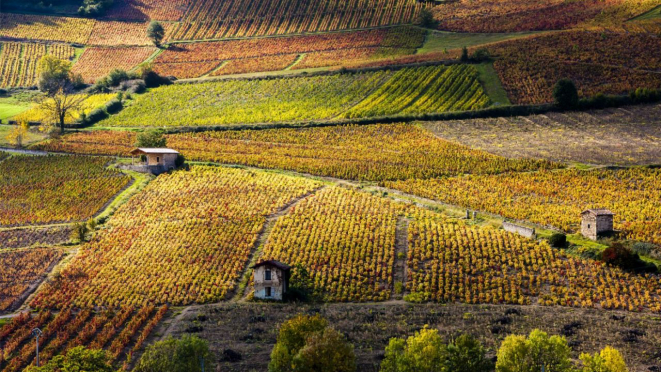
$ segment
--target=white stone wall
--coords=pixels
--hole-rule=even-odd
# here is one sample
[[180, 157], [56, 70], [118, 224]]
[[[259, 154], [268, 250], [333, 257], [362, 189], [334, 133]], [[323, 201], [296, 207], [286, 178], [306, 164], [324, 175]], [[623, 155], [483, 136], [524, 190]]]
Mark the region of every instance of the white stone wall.
[[518, 234], [525, 237], [530, 239], [534, 239], [536, 238], [536, 234], [535, 229], [522, 226], [507, 222], [503, 222], [503, 229], [506, 231]]

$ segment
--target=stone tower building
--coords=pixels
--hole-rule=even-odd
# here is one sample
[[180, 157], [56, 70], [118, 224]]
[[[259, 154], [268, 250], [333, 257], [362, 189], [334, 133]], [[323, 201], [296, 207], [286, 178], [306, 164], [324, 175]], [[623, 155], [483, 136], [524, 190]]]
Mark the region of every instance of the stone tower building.
[[606, 209], [590, 209], [582, 212], [582, 220], [581, 231], [582, 235], [590, 239], [595, 240], [601, 235], [605, 233], [609, 233], [613, 231], [613, 212]]

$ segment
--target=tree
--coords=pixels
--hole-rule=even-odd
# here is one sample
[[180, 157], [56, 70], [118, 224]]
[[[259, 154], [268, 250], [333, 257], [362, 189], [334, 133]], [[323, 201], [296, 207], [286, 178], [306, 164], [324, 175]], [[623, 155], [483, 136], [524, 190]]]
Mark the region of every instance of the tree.
[[553, 95], [557, 105], [561, 108], [565, 109], [569, 109], [577, 107], [579, 100], [578, 92], [576, 87], [573, 81], [565, 78], [566, 79], [560, 79], [556, 84], [553, 91]]
[[565, 338], [560, 336], [553, 336], [549, 337], [547, 333], [536, 329], [531, 332], [528, 338], [520, 335], [511, 335], [506, 337], [497, 353], [496, 372], [540, 372], [543, 367], [545, 372], [560, 372], [571, 371], [572, 367], [570, 359], [570, 349]]
[[159, 372], [163, 371], [176, 372], [201, 372], [204, 366], [205, 370], [211, 370], [210, 365], [212, 361], [210, 352], [206, 341], [195, 336], [187, 335], [178, 340], [171, 337], [163, 341], [159, 341], [147, 347], [144, 353], [138, 362], [134, 370], [136, 372]]
[[163, 148], [167, 146], [167, 140], [164, 136], [163, 130], [158, 129], [153, 129], [142, 132], [137, 135], [136, 147], [147, 148]]
[[29, 372], [82, 372], [86, 371], [91, 372], [113, 372], [112, 361], [112, 357], [107, 354], [104, 350], [88, 350], [82, 346], [78, 346], [69, 350], [65, 355], [59, 355], [54, 357], [46, 364], [40, 367], [30, 366], [24, 371]]
[[436, 26], [436, 22], [434, 18], [433, 14], [429, 9], [425, 8], [423, 8], [420, 12], [418, 16], [417, 23], [419, 25], [426, 28], [435, 28]]
[[566, 248], [567, 244], [567, 238], [565, 234], [556, 232], [556, 233], [551, 234], [553, 235], [549, 238], [549, 243], [552, 247], [557, 248]]
[[84, 223], [76, 223], [75, 225], [74, 223], [71, 233], [71, 238], [73, 241], [77, 241], [81, 243], [85, 242], [87, 234], [89, 231], [88, 225]]
[[580, 359], [584, 365], [580, 372], [628, 372], [625, 361], [619, 351], [609, 346], [597, 353], [593, 356], [589, 354], [583, 353], [580, 355]]
[[6, 138], [11, 145], [20, 148], [23, 146], [23, 141], [29, 130], [29, 126], [27, 122], [22, 122], [17, 125], [7, 134]]
[[40, 101], [39, 107], [55, 124], [59, 124], [60, 132], [64, 134], [64, 128], [66, 119], [71, 116], [72, 111], [79, 109], [86, 96], [82, 95], [74, 95], [74, 87], [72, 82], [71, 67], [71, 62], [58, 59], [50, 55], [46, 55], [40, 59], [38, 66], [39, 76], [39, 89], [46, 94]]
[[294, 357], [292, 361], [293, 371], [302, 372], [352, 372], [356, 370], [355, 356], [353, 346], [346, 341], [345, 337], [333, 328], [327, 328], [322, 331], [314, 333], [307, 338], [305, 345]]
[[283, 323], [279, 331], [277, 341], [271, 353], [271, 360], [268, 367], [269, 371], [274, 372], [279, 372], [292, 371], [292, 365], [295, 355], [305, 346], [307, 338], [317, 332], [323, 331], [328, 325], [328, 321], [317, 314], [313, 316], [305, 315], [299, 315]]
[[380, 368], [380, 372], [444, 372], [449, 370], [446, 367], [446, 362], [448, 355], [446, 346], [438, 333], [438, 330], [425, 327], [406, 340], [396, 338], [392, 338], [386, 348], [385, 357], [381, 364]]
[[493, 370], [493, 364], [485, 355], [485, 350], [479, 341], [470, 335], [465, 334], [460, 336], [453, 342], [448, 345], [447, 350], [448, 351], [447, 366], [448, 371], [459, 372], [485, 372]]
[[153, 43], [156, 47], [160, 47], [164, 36], [164, 28], [160, 23], [156, 21], [152, 21], [149, 25], [147, 31], [147, 36]]
[[289, 286], [286, 294], [285, 295], [287, 300], [293, 300], [304, 301], [313, 299], [313, 291], [309, 273], [306, 267], [300, 263], [297, 263], [293, 268], [291, 277], [289, 281]]
[[462, 53], [460, 59], [461, 62], [465, 63], [470, 61], [469, 55], [468, 53], [468, 49], [464, 46], [462, 49]]

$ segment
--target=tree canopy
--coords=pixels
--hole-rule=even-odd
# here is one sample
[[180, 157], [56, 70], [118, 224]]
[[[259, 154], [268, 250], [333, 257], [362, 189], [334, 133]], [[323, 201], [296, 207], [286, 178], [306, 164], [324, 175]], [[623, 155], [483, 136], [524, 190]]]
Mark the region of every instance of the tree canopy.
[[147, 348], [134, 369], [135, 372], [160, 372], [164, 371], [175, 372], [201, 372], [204, 366], [205, 370], [213, 370], [210, 368], [212, 361], [207, 341], [191, 335], [185, 335], [181, 339], [169, 338], [165, 340], [156, 342]]
[[81, 346], [70, 349], [65, 355], [55, 356], [44, 365], [39, 367], [33, 366], [28, 367], [25, 371], [28, 372], [113, 372], [112, 359], [105, 350], [89, 350]]

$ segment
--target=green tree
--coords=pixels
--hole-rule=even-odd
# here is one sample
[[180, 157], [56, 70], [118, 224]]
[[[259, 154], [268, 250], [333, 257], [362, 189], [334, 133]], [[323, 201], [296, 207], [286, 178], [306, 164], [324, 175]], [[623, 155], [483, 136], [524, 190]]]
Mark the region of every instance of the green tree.
[[436, 21], [434, 18], [433, 14], [429, 9], [425, 8], [423, 8], [420, 12], [418, 16], [417, 23], [419, 25], [426, 28], [435, 28], [436, 26]]
[[31, 366], [24, 371], [29, 372], [113, 372], [112, 361], [112, 357], [107, 354], [104, 350], [89, 350], [81, 346], [70, 349], [65, 355], [59, 355], [54, 357], [41, 367]]
[[492, 362], [485, 357], [485, 349], [478, 340], [471, 336], [465, 334], [460, 336], [453, 342], [448, 345], [447, 350], [448, 352], [447, 363], [446, 363], [448, 371], [457, 372], [475, 372], [492, 371], [494, 366]]
[[584, 372], [628, 372], [625, 361], [619, 351], [609, 346], [594, 355], [584, 353], [579, 356], [583, 364], [583, 368], [579, 371]]
[[280, 372], [293, 371], [293, 360], [296, 355], [305, 345], [308, 338], [315, 333], [320, 332], [327, 328], [328, 324], [327, 320], [322, 317], [318, 314], [313, 316], [305, 315], [297, 316], [283, 323], [280, 329], [276, 344], [271, 354], [271, 360], [268, 367], [270, 372]]
[[179, 339], [169, 338], [165, 340], [156, 342], [147, 348], [134, 369], [135, 372], [160, 372], [164, 371], [173, 372], [201, 372], [204, 364], [205, 370], [213, 370], [210, 368], [212, 361], [207, 341], [191, 335], [187, 335]]
[[559, 80], [554, 86], [553, 95], [557, 105], [561, 108], [565, 109], [569, 109], [577, 107], [579, 100], [578, 91], [573, 81], [569, 79], [564, 78]]
[[137, 135], [136, 147], [147, 148], [162, 148], [167, 146], [167, 140], [164, 136], [163, 131], [159, 129], [153, 129], [142, 132]]
[[496, 372], [540, 372], [543, 367], [545, 372], [563, 372], [572, 370], [572, 366], [570, 360], [570, 349], [565, 338], [560, 336], [553, 336], [549, 337], [547, 333], [536, 329], [531, 332], [528, 338], [520, 335], [511, 335], [505, 338], [497, 354]]
[[147, 36], [153, 43], [156, 47], [160, 47], [165, 33], [163, 26], [157, 21], [152, 21], [149, 25], [147, 31]]
[[446, 362], [448, 355], [447, 347], [438, 333], [438, 330], [425, 327], [406, 340], [395, 338], [390, 340], [385, 352], [385, 357], [381, 364], [380, 369], [381, 372], [444, 372], [449, 370], [446, 367]]
[[462, 49], [462, 53], [460, 59], [461, 62], [465, 63], [470, 61], [469, 55], [468, 53], [468, 49], [464, 46]]
[[294, 357], [292, 361], [293, 371], [300, 372], [352, 372], [356, 370], [355, 356], [353, 346], [346, 341], [345, 337], [333, 328], [327, 328], [322, 331], [314, 333], [307, 338], [305, 345]]

